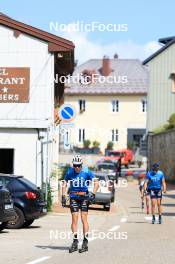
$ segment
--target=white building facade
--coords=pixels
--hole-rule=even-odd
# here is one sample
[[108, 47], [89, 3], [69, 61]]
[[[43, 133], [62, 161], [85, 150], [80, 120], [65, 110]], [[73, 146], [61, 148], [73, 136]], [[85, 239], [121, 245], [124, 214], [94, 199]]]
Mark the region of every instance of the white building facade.
[[70, 42], [59, 38], [48, 33], [31, 27], [22, 23], [0, 14], [0, 34], [1, 38], [0, 47], [0, 161], [0, 173], [11, 173], [24, 176], [39, 186], [43, 183], [50, 174], [52, 169], [52, 163], [58, 159], [58, 136], [55, 129], [54, 116], [55, 88], [54, 78], [57, 53], [62, 51], [67, 52], [72, 52], [74, 45]]

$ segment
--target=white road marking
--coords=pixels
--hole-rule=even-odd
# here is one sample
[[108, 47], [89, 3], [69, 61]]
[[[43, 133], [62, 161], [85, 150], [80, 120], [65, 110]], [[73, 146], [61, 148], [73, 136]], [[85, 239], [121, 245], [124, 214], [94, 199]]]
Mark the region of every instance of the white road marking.
[[[150, 221], [152, 220], [152, 216], [145, 216], [145, 220]], [[157, 222], [158, 218], [158, 217], [156, 216], [155, 218]]]
[[120, 226], [115, 226], [110, 229], [107, 231], [114, 231], [120, 228]]
[[121, 218], [120, 222], [123, 223], [127, 222], [127, 218], [126, 217], [122, 217], [124, 218]]
[[33, 261], [26, 263], [29, 264], [36, 264], [44, 261], [51, 258], [50, 256], [46, 256], [41, 258], [40, 258]]

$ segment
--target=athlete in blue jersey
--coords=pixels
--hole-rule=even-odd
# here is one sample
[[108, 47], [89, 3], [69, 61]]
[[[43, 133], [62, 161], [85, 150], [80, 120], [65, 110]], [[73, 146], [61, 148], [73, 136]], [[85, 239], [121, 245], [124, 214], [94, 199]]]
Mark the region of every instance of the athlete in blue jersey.
[[157, 202], [159, 217], [159, 224], [163, 223], [162, 222], [162, 209], [161, 204], [162, 194], [162, 190], [163, 188], [163, 192], [166, 193], [166, 184], [164, 174], [160, 169], [159, 171], [159, 166], [156, 162], [152, 167], [152, 170], [147, 173], [146, 181], [144, 186], [144, 190], [149, 189], [150, 191], [151, 202], [152, 210], [152, 224], [156, 223], [155, 222], [155, 214], [156, 200]]
[[[87, 216], [88, 218], [88, 212], [89, 202], [93, 202], [95, 199], [95, 195], [98, 189], [98, 180], [94, 178], [93, 174], [87, 167], [83, 167], [82, 164], [83, 164], [82, 159], [80, 155], [75, 155], [72, 162], [74, 167], [70, 167], [67, 172], [64, 179], [64, 184], [62, 188], [62, 206], [64, 207], [66, 204], [65, 194], [66, 190], [68, 181], [70, 185], [69, 189], [70, 203], [70, 208], [72, 216], [72, 223], [71, 227], [73, 234], [73, 241], [72, 245], [69, 249], [70, 254], [71, 253], [78, 250], [78, 243], [77, 228], [79, 213], [79, 209], [81, 212], [81, 220], [83, 225], [83, 229], [84, 237], [82, 247], [79, 251], [80, 253], [84, 252], [88, 250], [88, 234], [89, 226]], [[88, 187], [91, 181], [94, 183], [94, 187], [93, 192], [88, 192]]]

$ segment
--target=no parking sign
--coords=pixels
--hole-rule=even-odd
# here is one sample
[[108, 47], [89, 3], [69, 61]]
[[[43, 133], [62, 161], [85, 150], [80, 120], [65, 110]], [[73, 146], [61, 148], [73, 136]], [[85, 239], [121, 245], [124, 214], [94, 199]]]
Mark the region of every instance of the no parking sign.
[[68, 104], [64, 104], [60, 107], [59, 111], [59, 115], [60, 119], [64, 122], [72, 122], [75, 118], [76, 114], [76, 110], [75, 109], [72, 105]]

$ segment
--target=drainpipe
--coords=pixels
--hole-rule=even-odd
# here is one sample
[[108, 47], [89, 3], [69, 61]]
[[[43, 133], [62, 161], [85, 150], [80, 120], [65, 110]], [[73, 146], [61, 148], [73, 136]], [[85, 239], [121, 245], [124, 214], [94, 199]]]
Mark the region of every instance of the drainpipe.
[[[47, 186], [49, 181], [49, 177], [48, 175], [49, 173], [48, 160], [49, 144], [53, 143], [52, 142], [52, 140], [49, 140], [49, 128], [47, 128], [47, 136], [46, 141], [41, 141], [41, 176], [42, 190], [44, 191], [45, 191], [45, 197], [47, 202], [48, 190], [48, 186]], [[46, 181], [45, 190], [44, 189], [44, 159], [43, 155], [44, 145], [46, 145], [46, 162], [45, 179]]]

